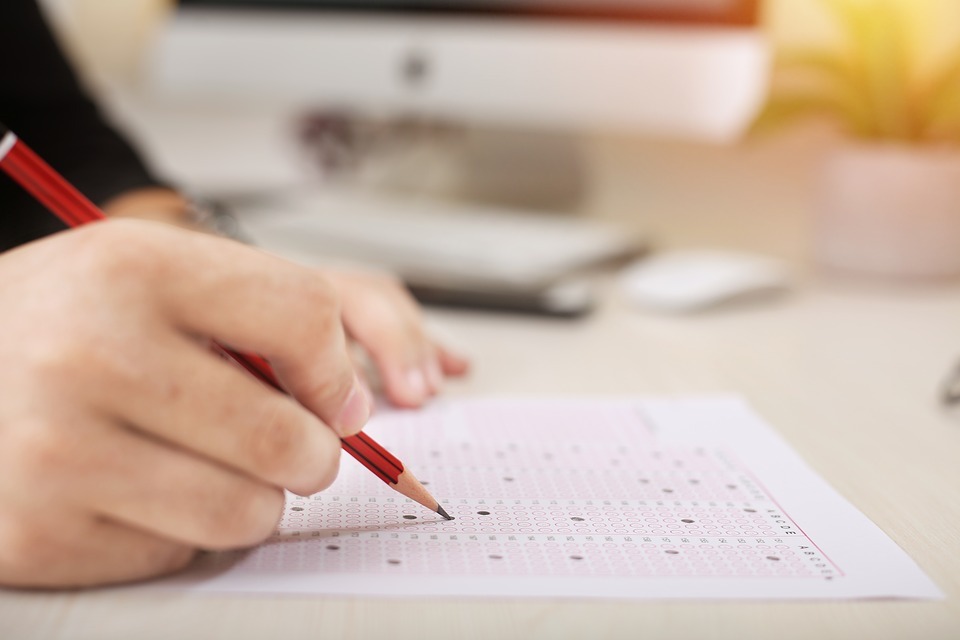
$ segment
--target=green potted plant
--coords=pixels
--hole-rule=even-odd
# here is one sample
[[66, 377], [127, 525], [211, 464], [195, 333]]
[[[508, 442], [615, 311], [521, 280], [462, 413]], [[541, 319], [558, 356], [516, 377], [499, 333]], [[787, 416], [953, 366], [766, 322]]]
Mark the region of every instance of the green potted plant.
[[951, 55], [938, 56], [935, 64], [920, 65], [924, 40], [910, 33], [910, 11], [931, 10], [932, 4], [887, 0], [819, 0], [838, 28], [840, 36], [835, 46], [782, 51], [775, 58], [769, 99], [753, 125], [754, 132], [766, 132], [802, 117], [823, 116], [833, 119], [845, 130], [844, 143], [833, 149], [821, 168], [814, 238], [815, 258], [823, 265], [844, 270], [888, 276], [938, 277], [960, 274], [960, 42]]

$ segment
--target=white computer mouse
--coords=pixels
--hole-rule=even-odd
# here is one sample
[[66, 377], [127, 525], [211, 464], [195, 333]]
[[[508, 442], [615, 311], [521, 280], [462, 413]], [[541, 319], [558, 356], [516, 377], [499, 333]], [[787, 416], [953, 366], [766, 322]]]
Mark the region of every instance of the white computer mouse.
[[784, 263], [771, 258], [736, 252], [705, 250], [685, 250], [659, 253], [639, 261], [625, 268], [620, 277], [621, 288], [627, 299], [638, 306], [657, 311], [679, 313], [699, 311], [743, 297], [784, 291], [790, 285], [790, 274]]

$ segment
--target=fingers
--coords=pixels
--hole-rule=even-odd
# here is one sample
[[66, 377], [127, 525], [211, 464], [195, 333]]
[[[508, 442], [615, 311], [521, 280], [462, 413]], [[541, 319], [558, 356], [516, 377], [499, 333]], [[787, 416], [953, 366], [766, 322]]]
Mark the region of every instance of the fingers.
[[451, 376], [461, 376], [466, 374], [470, 368], [470, 363], [469, 359], [448, 349], [448, 348], [435, 344], [438, 360], [444, 375]]
[[[34, 514], [20, 518], [0, 521], [0, 584], [15, 584], [24, 588], [79, 588], [137, 581], [174, 573], [186, 567], [197, 553], [191, 548], [144, 532], [99, 519], [87, 517], [66, 520], [58, 509], [56, 523], [37, 522]], [[72, 526], [64, 527], [64, 521], [72, 522]]]
[[[238, 350], [261, 354], [271, 361], [284, 387], [342, 436], [356, 434], [368, 421], [371, 403], [353, 371], [341, 322], [339, 298], [332, 286], [314, 270], [304, 268], [234, 242], [144, 222], [113, 222], [108, 233], [97, 234], [100, 242], [114, 241], [106, 268], [121, 273], [135, 264], [138, 271], [137, 285], [143, 287], [144, 272], [151, 274], [162, 313], [185, 333], [216, 339]], [[153, 227], [148, 235], [142, 232], [146, 224]]]
[[341, 275], [340, 286], [343, 303], [342, 318], [348, 333], [363, 346], [373, 360], [383, 380], [385, 391], [392, 402], [400, 406], [415, 407], [440, 390], [442, 379], [433, 357], [432, 350], [424, 334], [419, 309], [402, 286], [390, 279], [367, 275], [361, 276]]
[[425, 336], [408, 337], [390, 325], [378, 327], [376, 332], [367, 332], [364, 345], [368, 350], [380, 374], [385, 392], [392, 403], [402, 407], [419, 407], [433, 396], [441, 392], [445, 383], [445, 375], [439, 357], [439, 352], [429, 342]]
[[102, 394], [99, 402], [128, 423], [165, 441], [238, 470], [274, 486], [286, 488], [301, 495], [311, 495], [332, 484], [339, 463], [340, 441], [334, 432], [296, 401], [262, 384], [234, 366], [204, 349], [195, 342], [174, 335], [154, 344], [142, 357], [152, 363], [153, 375], [134, 378], [112, 376], [90, 392]]
[[[414, 337], [405, 337], [402, 331], [391, 332], [391, 326], [379, 327], [380, 334], [369, 336], [365, 344], [370, 351], [383, 380], [385, 392], [392, 403], [402, 407], [419, 407], [431, 397], [442, 391], [446, 378], [465, 375], [469, 371], [470, 363], [465, 357], [458, 355], [446, 348], [430, 341], [425, 335], [419, 334]], [[403, 353], [410, 343], [418, 344], [420, 348], [419, 355], [411, 357]], [[406, 364], [412, 359], [414, 364]]]
[[403, 408], [417, 408], [425, 402], [428, 395], [422, 383], [416, 383], [419, 385], [411, 387], [406, 379], [404, 370], [380, 364], [378, 367], [383, 385], [383, 391], [392, 405]]
[[[0, 584], [22, 586], [79, 586], [134, 580], [174, 570], [189, 561], [192, 548], [227, 549], [253, 545], [272, 535], [283, 509], [283, 485], [305, 493], [326, 487], [335, 477], [340, 442], [326, 424], [349, 434], [362, 426], [369, 408], [347, 353], [337, 293], [317, 274], [233, 243], [143, 222], [107, 222], [63, 234], [0, 259], [7, 287], [0, 290], [0, 308], [10, 310], [0, 344], [0, 354], [17, 365], [0, 377], [6, 398], [0, 405]], [[272, 359], [285, 386], [295, 394], [301, 405], [269, 389], [204, 351], [211, 338]]]
[[343, 322], [349, 335], [365, 348], [377, 366], [386, 394], [393, 404], [405, 407], [417, 407], [441, 390], [446, 375], [458, 375], [466, 371], [467, 367], [465, 360], [437, 347], [427, 335], [419, 306], [399, 281], [383, 274], [335, 272], [326, 272], [341, 294]]
[[[89, 455], [84, 469], [77, 469], [75, 486], [71, 491], [74, 500], [84, 501], [91, 511], [112, 520], [188, 546], [214, 550], [250, 547], [263, 541], [273, 533], [282, 513], [284, 498], [281, 490], [257, 482], [242, 474], [143, 438], [137, 434], [114, 429], [98, 435], [109, 441]], [[126, 482], [117, 482], [117, 478], [125, 478]]]

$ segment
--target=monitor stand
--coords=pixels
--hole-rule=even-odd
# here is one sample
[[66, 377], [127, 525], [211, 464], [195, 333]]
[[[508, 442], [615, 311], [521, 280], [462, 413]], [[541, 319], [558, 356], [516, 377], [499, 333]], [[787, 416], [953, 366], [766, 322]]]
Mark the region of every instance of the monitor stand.
[[432, 198], [538, 211], [576, 212], [590, 190], [590, 177], [582, 136], [577, 133], [474, 125], [416, 116], [402, 116], [386, 118], [334, 110], [313, 112], [301, 118], [298, 127], [302, 145], [322, 180], [365, 190], [421, 195]]

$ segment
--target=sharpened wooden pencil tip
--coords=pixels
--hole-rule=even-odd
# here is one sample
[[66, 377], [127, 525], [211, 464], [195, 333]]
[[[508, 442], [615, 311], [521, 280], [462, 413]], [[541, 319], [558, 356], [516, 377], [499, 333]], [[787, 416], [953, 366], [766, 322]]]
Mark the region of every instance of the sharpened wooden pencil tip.
[[449, 515], [443, 508], [443, 507], [438, 504], [437, 511], [437, 513], [447, 520], [449, 521], [455, 519]]

